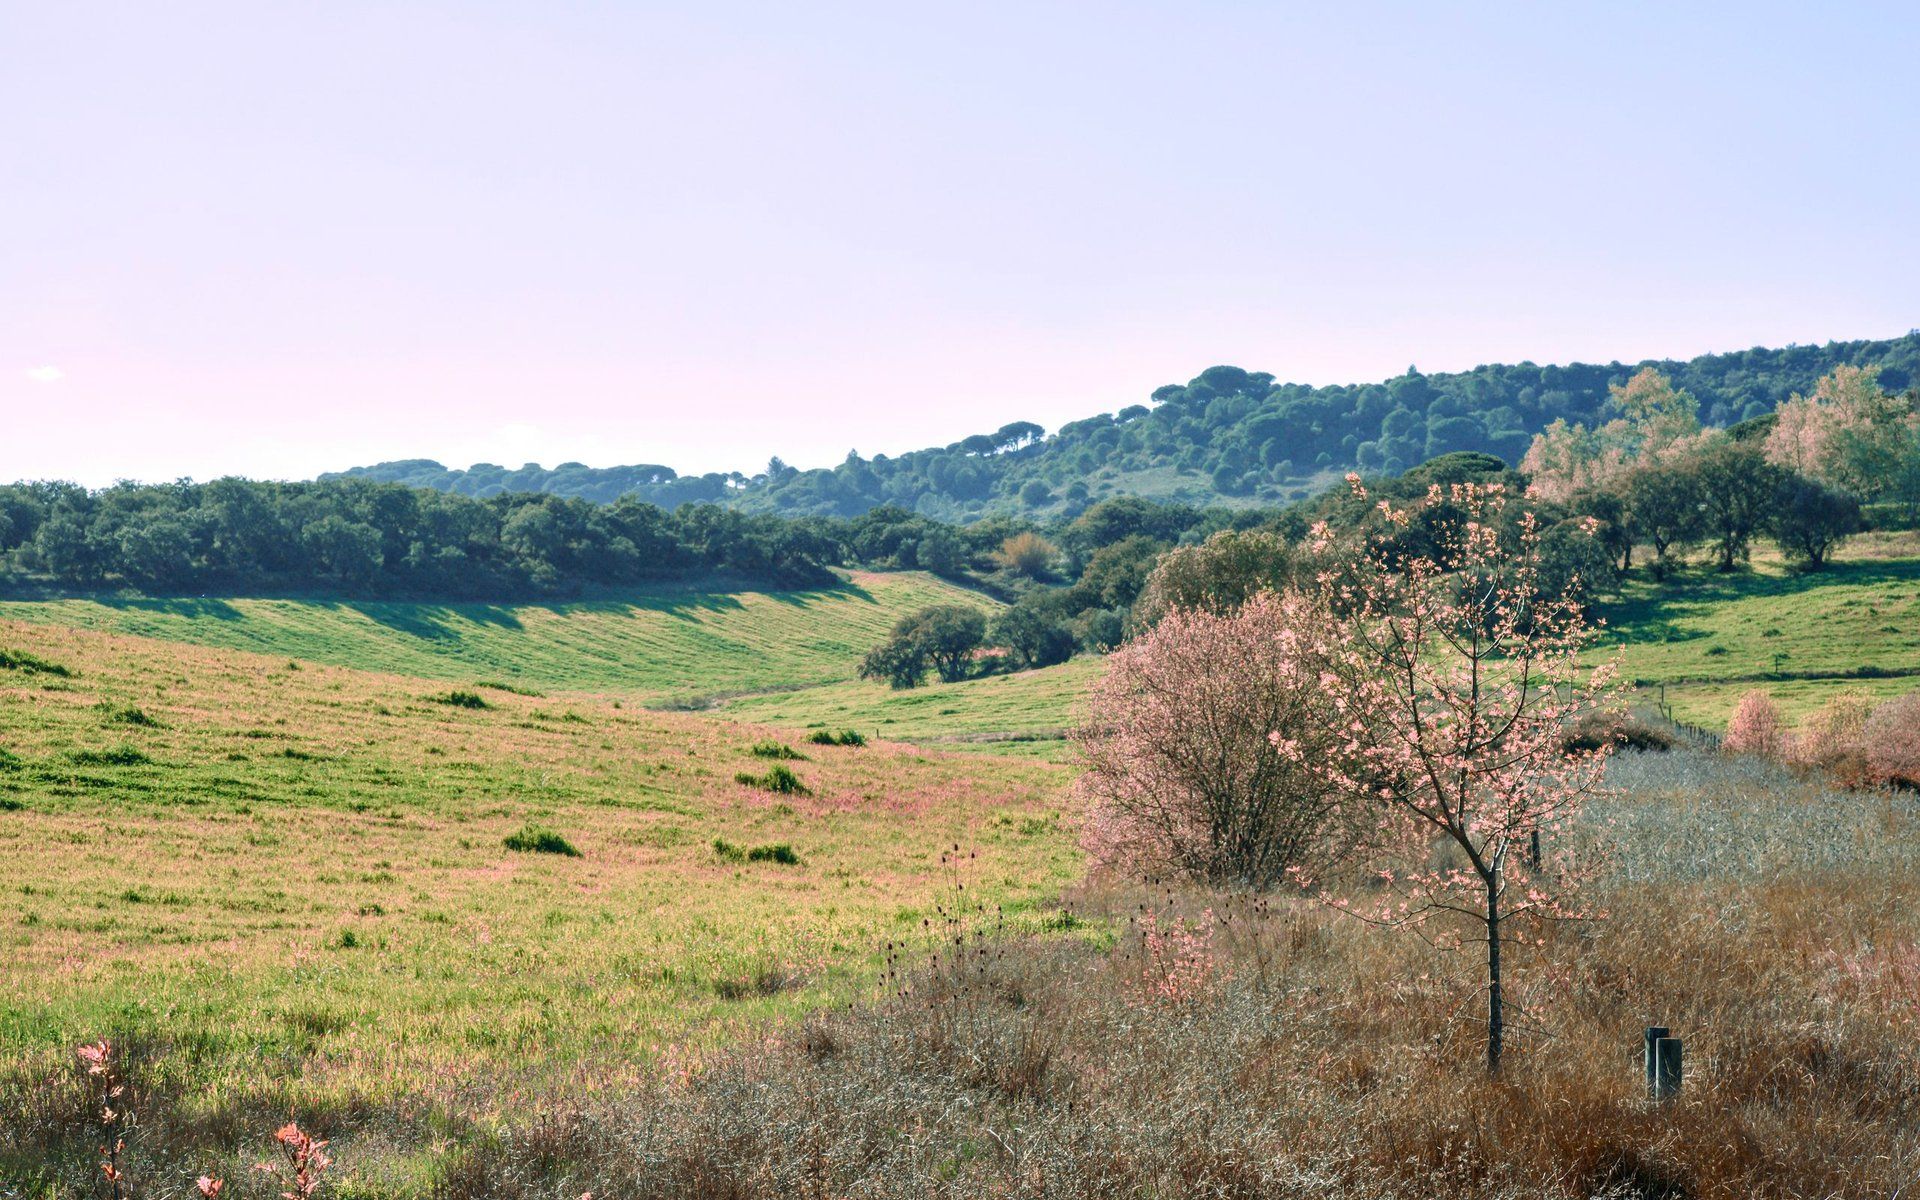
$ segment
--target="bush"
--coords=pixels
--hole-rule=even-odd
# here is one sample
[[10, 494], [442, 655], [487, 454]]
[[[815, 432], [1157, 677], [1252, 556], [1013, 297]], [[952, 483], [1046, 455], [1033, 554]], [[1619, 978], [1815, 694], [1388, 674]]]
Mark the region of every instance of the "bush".
[[1003, 541], [996, 555], [999, 562], [1009, 570], [1036, 579], [1045, 577], [1051, 564], [1058, 552], [1056, 547], [1045, 538], [1036, 533], [1029, 531], [1012, 535]]
[[1067, 624], [1043, 609], [1040, 604], [1024, 599], [1003, 612], [995, 623], [992, 632], [992, 642], [1008, 649], [1022, 665], [1031, 668], [1048, 666], [1067, 661], [1075, 650], [1075, 640], [1072, 630]]
[[735, 774], [735, 781], [742, 785], [760, 788], [774, 793], [806, 796], [813, 793], [787, 766], [776, 764], [764, 775], [757, 775], [747, 772]]
[[[1289, 615], [1279, 597], [1263, 592], [1233, 614], [1176, 608], [1148, 633], [1113, 655], [1089, 702], [1087, 722], [1072, 734], [1088, 767], [1077, 786], [1091, 807], [1082, 841], [1095, 862], [1108, 867], [1179, 874], [1215, 884], [1273, 887], [1294, 867], [1320, 867], [1336, 855], [1331, 825], [1338, 806], [1335, 792], [1308, 763], [1325, 757], [1316, 723], [1301, 719], [1304, 708], [1326, 701], [1320, 689], [1303, 687], [1287, 668], [1281, 641]], [[1299, 760], [1276, 753], [1269, 737], [1277, 730], [1300, 730], [1306, 756]]]
[[749, 753], [756, 757], [783, 760], [806, 761], [806, 757], [782, 742], [769, 740], [756, 743], [750, 748]]
[[454, 690], [443, 696], [433, 697], [437, 702], [467, 709], [488, 709], [492, 707], [490, 703], [475, 692], [460, 690]]
[[1920, 692], [1913, 692], [1882, 703], [1873, 712], [1866, 724], [1863, 737], [1868, 768], [1875, 781], [1920, 789]]
[[864, 746], [866, 742], [865, 736], [855, 730], [844, 730], [837, 734], [825, 729], [814, 730], [808, 739], [810, 744], [829, 746]]
[[117, 707], [103, 702], [99, 707], [109, 722], [140, 727], [159, 728], [161, 724], [136, 706]]
[[563, 836], [555, 831], [531, 824], [526, 824], [518, 831], [502, 839], [506, 849], [521, 852], [556, 854], [569, 857], [581, 857], [582, 853]]
[[1788, 738], [1779, 709], [1765, 690], [1755, 689], [1742, 694], [1731, 720], [1721, 748], [1730, 753], [1743, 753], [1771, 759], [1784, 758], [1787, 748]]
[[1665, 753], [1675, 748], [1676, 740], [1672, 734], [1630, 714], [1592, 708], [1568, 725], [1562, 747], [1569, 753], [1591, 752], [1607, 747]]
[[742, 847], [723, 838], [715, 838], [712, 844], [716, 857], [725, 862], [733, 863], [754, 862], [770, 862], [780, 865], [800, 866], [803, 862], [790, 845], [783, 843], [766, 844], [749, 848]]

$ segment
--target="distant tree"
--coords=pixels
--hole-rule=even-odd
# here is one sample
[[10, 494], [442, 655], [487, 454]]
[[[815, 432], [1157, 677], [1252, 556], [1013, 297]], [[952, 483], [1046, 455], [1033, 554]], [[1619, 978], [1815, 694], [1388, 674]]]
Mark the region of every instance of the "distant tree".
[[929, 667], [929, 659], [923, 646], [913, 639], [896, 634], [877, 646], [864, 657], [858, 669], [859, 675], [863, 678], [885, 682], [895, 689], [909, 689], [919, 685]]
[[124, 574], [132, 581], [142, 585], [168, 589], [180, 586], [191, 578], [193, 570], [194, 538], [186, 523], [174, 514], [152, 515], [122, 528], [118, 538], [120, 563]]
[[1784, 553], [1814, 571], [1823, 569], [1832, 550], [1862, 526], [1861, 504], [1852, 495], [1789, 471], [1779, 478], [1770, 528]]
[[1686, 463], [1698, 485], [1705, 531], [1714, 544], [1720, 572], [1731, 571], [1749, 556], [1752, 537], [1767, 527], [1782, 470], [1767, 461], [1761, 451], [1751, 445], [1722, 439], [1691, 456]]
[[927, 607], [899, 619], [887, 641], [872, 650], [860, 668], [863, 677], [886, 679], [896, 687], [913, 687], [929, 665], [936, 669], [942, 679], [951, 682], [965, 677], [973, 654], [985, 641], [986, 618], [979, 610], [958, 604]]
[[1049, 504], [1053, 499], [1052, 491], [1045, 481], [1037, 479], [1029, 481], [1020, 488], [1019, 496], [1021, 503], [1028, 508], [1037, 508]]
[[1094, 552], [1073, 589], [1078, 606], [1125, 610], [1131, 607], [1142, 593], [1165, 545], [1153, 538], [1136, 534], [1102, 547]]
[[361, 585], [370, 580], [382, 567], [383, 557], [379, 532], [367, 523], [350, 521], [337, 514], [331, 514], [308, 524], [302, 532], [302, 542], [326, 573], [349, 585]]
[[1632, 515], [1633, 528], [1655, 549], [1655, 575], [1663, 575], [1670, 569], [1673, 552], [1699, 539], [1704, 529], [1705, 510], [1700, 477], [1684, 463], [1665, 462], [1639, 466], [1625, 478], [1625, 506]]
[[1148, 628], [1174, 609], [1198, 609], [1215, 612], [1231, 612], [1262, 592], [1282, 590], [1292, 579], [1294, 549], [1285, 537], [1266, 530], [1222, 530], [1211, 535], [1201, 544], [1175, 548], [1159, 559], [1133, 609], [1135, 626]]
[[1795, 395], [1780, 407], [1776, 425], [1766, 438], [1765, 449], [1769, 461], [1865, 500], [1879, 498], [1895, 485], [1904, 455], [1920, 437], [1920, 417], [1904, 397], [1889, 394], [1879, 385], [1877, 368], [1842, 365], [1820, 380], [1810, 396]]
[[993, 643], [1007, 648], [1022, 666], [1031, 668], [1048, 666], [1067, 661], [1075, 650], [1075, 640], [1071, 628], [1044, 604], [1023, 599], [1002, 612], [993, 625], [990, 638]]

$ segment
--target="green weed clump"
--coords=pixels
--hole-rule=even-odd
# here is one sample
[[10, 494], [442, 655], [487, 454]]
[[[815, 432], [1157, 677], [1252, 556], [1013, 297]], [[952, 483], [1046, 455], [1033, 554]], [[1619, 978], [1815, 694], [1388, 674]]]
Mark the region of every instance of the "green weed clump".
[[515, 684], [489, 680], [475, 682], [474, 687], [499, 691], [532, 698], [544, 698], [545, 693], [534, 689]]
[[806, 761], [806, 757], [784, 743], [770, 740], [758, 742], [750, 748], [750, 753], [757, 757], [773, 759]]
[[0, 669], [16, 670], [31, 674], [44, 674], [67, 678], [73, 677], [74, 673], [70, 668], [22, 651], [10, 651], [0, 648]]
[[129, 745], [123, 745], [109, 749], [96, 751], [84, 750], [72, 752], [69, 757], [76, 765], [89, 766], [131, 766], [151, 764], [153, 760], [139, 748]]
[[528, 823], [518, 831], [503, 839], [503, 843], [510, 851], [555, 854], [570, 857], [582, 857], [582, 852], [562, 835], [555, 831]]
[[469, 709], [488, 709], [493, 707], [485, 698], [474, 692], [462, 690], [453, 690], [442, 696], [433, 697], [438, 702], [452, 706]]
[[864, 735], [854, 730], [843, 730], [837, 734], [829, 730], [820, 729], [813, 732], [808, 740], [811, 744], [827, 746], [833, 745], [859, 747], [867, 744]]
[[721, 861], [732, 863], [770, 862], [780, 865], [795, 866], [802, 865], [802, 860], [790, 844], [782, 843], [765, 844], [749, 848], [740, 846], [723, 838], [715, 838], [712, 843], [715, 854]]
[[104, 702], [96, 707], [104, 714], [107, 722], [147, 728], [160, 728], [160, 723], [135, 705], [117, 706]]
[[805, 796], [812, 795], [811, 790], [784, 764], [776, 764], [764, 775], [756, 775], [750, 772], [740, 772], [735, 775], [735, 781], [743, 785], [760, 788], [774, 793]]

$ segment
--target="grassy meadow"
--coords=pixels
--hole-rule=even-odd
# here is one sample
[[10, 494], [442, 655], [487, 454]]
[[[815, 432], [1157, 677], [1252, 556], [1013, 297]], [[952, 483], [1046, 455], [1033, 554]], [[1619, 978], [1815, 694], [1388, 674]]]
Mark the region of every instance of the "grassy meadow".
[[[0, 646], [71, 673], [0, 669], [0, 858], [6, 865], [0, 934], [0, 1104], [84, 1039], [109, 1035], [148, 1058], [196, 1121], [269, 1120], [274, 1111], [343, 1112], [374, 1101], [419, 1117], [339, 1142], [369, 1177], [398, 1185], [429, 1168], [421, 1147], [462, 1132], [428, 1128], [454, 1107], [479, 1124], [560, 1086], [592, 1089], [647, 1069], [666, 1045], [699, 1046], [742, 1023], [815, 1006], [864, 988], [889, 940], [919, 941], [956, 889], [1020, 915], [1050, 905], [1078, 868], [1061, 820], [1062, 769], [1045, 763], [937, 755], [899, 744], [791, 747], [804, 758], [773, 760], [752, 753], [780, 731], [586, 698], [546, 698], [49, 624], [2, 621]], [[578, 856], [507, 848], [528, 828], [554, 831]], [[786, 766], [808, 791], [782, 795], [735, 779]], [[31, 1154], [0, 1138], [0, 1178], [33, 1177]]]
[[428, 603], [299, 599], [76, 599], [45, 601], [0, 601], [0, 618], [114, 632], [452, 682], [491, 680], [542, 690], [600, 692], [650, 701], [695, 704], [732, 694], [790, 689], [851, 679], [859, 659], [901, 616], [929, 605], [960, 603], [990, 610], [998, 606], [992, 599], [921, 572], [849, 573], [841, 587], [800, 591], [716, 590], [670, 586], [588, 601], [545, 604]]

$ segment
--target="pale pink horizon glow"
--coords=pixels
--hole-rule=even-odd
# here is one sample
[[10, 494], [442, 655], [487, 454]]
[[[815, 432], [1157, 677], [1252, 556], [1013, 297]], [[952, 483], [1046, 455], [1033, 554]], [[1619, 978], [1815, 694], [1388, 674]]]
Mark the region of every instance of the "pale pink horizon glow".
[[0, 478], [299, 477], [377, 460], [658, 462], [682, 471], [759, 470], [776, 454], [801, 467], [949, 442], [1020, 419], [1058, 424], [1129, 404], [1218, 362], [1323, 384], [1505, 361], [1621, 361], [1903, 333], [1920, 322], [1920, 241], [1911, 232], [1920, 129], [1908, 74], [1920, 17], [1893, 5], [1811, 15], [1783, 5], [1664, 12], [1489, 4], [1464, 15], [1415, 4], [1356, 6], [1338, 16], [1285, 6], [1181, 5], [326, 5], [187, 4], [0, 6], [0, 110], [10, 114], [0, 185]]

